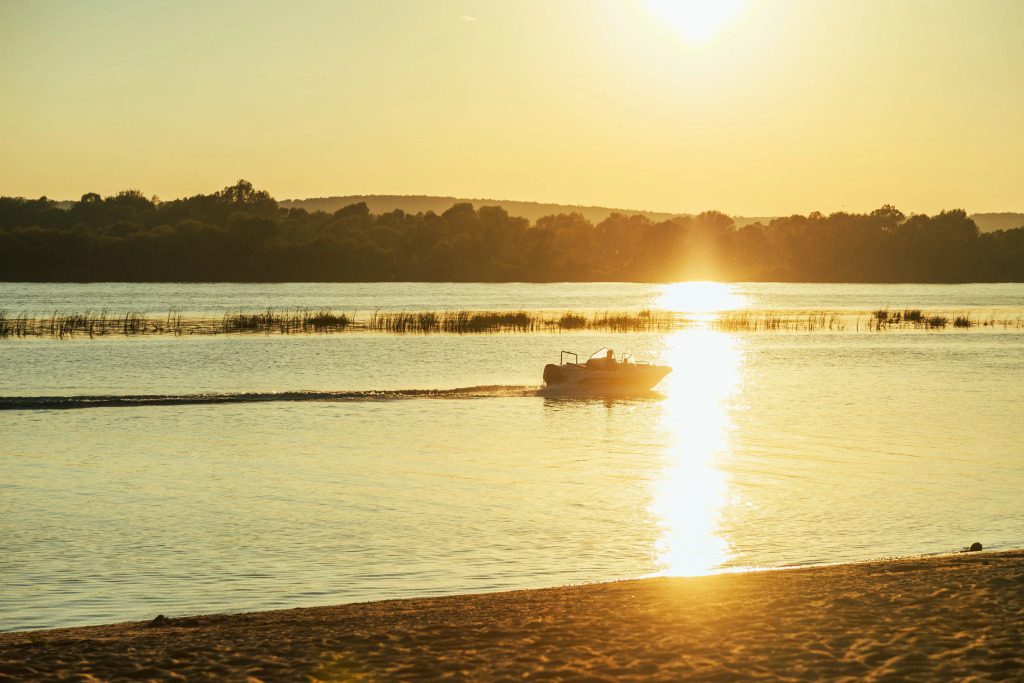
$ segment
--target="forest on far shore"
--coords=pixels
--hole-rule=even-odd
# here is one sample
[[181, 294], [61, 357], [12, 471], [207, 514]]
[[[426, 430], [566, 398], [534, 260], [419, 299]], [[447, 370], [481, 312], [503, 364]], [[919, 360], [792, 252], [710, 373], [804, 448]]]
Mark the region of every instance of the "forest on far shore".
[[91, 192], [66, 209], [53, 200], [0, 197], [0, 280], [50, 282], [125, 281], [145, 282], [422, 281], [504, 282], [595, 281], [665, 282], [687, 280], [808, 282], [1024, 282], [1024, 227], [981, 233], [965, 211], [955, 208], [933, 216], [906, 215], [888, 204], [867, 214], [793, 215], [737, 228], [730, 216], [714, 211], [656, 221], [644, 216], [614, 213], [596, 225], [577, 213], [550, 214], [531, 223], [498, 207], [457, 203], [442, 212], [372, 214], [364, 202], [329, 212], [280, 207], [274, 198], [243, 180], [216, 193], [166, 201], [151, 200], [135, 189], [104, 198]]

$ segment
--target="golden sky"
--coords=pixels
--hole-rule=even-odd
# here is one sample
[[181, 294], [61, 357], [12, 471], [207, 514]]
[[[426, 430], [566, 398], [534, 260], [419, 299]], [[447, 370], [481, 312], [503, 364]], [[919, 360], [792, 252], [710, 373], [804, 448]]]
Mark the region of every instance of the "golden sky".
[[243, 177], [280, 199], [353, 194], [424, 194], [597, 205], [678, 212], [714, 209], [745, 216], [870, 210], [890, 202], [908, 213], [964, 207], [968, 212], [1024, 210], [1024, 3], [1019, 0], [447, 0], [301, 1], [3, 0], [0, 9], [0, 195], [69, 199], [132, 188], [167, 199], [215, 191]]

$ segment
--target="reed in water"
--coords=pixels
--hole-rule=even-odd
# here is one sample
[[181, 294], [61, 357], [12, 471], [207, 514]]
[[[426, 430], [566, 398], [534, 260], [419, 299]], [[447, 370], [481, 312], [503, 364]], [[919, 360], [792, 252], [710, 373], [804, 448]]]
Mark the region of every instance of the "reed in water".
[[292, 310], [278, 311], [269, 308], [264, 312], [252, 314], [241, 312], [225, 314], [221, 322], [221, 327], [206, 331], [211, 334], [239, 333], [286, 334], [321, 333], [344, 331], [351, 323], [351, 319], [343, 313], [336, 313], [326, 308], [316, 309], [306, 307]]
[[266, 309], [260, 312], [231, 312], [218, 316], [186, 316], [178, 309], [172, 309], [166, 316], [150, 317], [137, 312], [111, 314], [106, 310], [77, 313], [54, 313], [40, 318], [24, 313], [14, 316], [0, 308], [0, 338], [47, 337], [57, 339], [81, 337], [156, 335], [281, 334], [319, 334], [352, 331], [393, 334], [553, 333], [587, 331], [614, 333], [663, 332], [702, 328], [731, 333], [766, 332], [878, 332], [890, 330], [927, 330], [993, 328], [1024, 330], [1024, 318], [972, 317], [966, 314], [951, 316], [911, 309], [891, 312], [886, 309], [873, 310], [869, 315], [834, 311], [808, 311], [738, 310], [697, 318], [670, 311], [595, 312], [588, 314], [574, 311], [560, 312], [500, 311], [386, 312], [377, 310], [364, 316], [350, 315], [325, 308], [305, 307], [285, 310]]
[[590, 317], [574, 312], [552, 315], [530, 312], [446, 311], [441, 313], [373, 312], [365, 328], [375, 332], [410, 333], [447, 333], [462, 334], [512, 332], [522, 333], [591, 330], [614, 332], [647, 331], [670, 331], [681, 328], [674, 314], [653, 312], [644, 310], [636, 313], [623, 312], [619, 313], [608, 312], [596, 313]]
[[711, 322], [710, 326], [714, 329], [727, 332], [786, 331], [846, 331], [848, 324], [847, 320], [838, 312], [813, 311], [808, 313], [784, 314], [773, 311], [755, 311], [743, 310], [725, 313]]

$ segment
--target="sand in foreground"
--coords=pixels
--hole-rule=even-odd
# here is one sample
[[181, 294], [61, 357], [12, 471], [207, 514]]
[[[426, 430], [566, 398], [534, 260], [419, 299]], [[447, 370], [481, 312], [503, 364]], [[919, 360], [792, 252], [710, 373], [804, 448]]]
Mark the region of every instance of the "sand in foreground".
[[1024, 551], [980, 553], [696, 578], [662, 578], [563, 588], [369, 603], [233, 615], [218, 615], [22, 633], [0, 634], [0, 680], [362, 680], [464, 679], [475, 680], [730, 680], [760, 678], [779, 680], [1024, 680]]

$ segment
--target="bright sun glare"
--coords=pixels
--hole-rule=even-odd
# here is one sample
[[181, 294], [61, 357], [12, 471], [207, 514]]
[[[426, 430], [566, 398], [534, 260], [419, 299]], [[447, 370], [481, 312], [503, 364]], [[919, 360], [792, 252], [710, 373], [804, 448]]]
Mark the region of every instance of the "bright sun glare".
[[662, 386], [667, 393], [665, 422], [674, 436], [670, 460], [663, 477], [656, 488], [654, 509], [661, 519], [664, 531], [658, 547], [661, 574], [687, 576], [706, 574], [727, 561], [732, 554], [727, 541], [718, 534], [717, 522], [728, 491], [716, 461], [725, 447], [729, 423], [725, 402], [737, 389], [742, 350], [736, 340], [726, 335], [706, 330], [695, 330], [669, 336], [665, 359], [674, 369]]
[[[735, 286], [725, 283], [698, 281], [661, 285], [655, 305], [662, 310], [698, 315], [692, 316], [700, 320], [702, 315], [745, 308], [747, 304], [745, 297], [737, 293]], [[712, 317], [705, 315], [704, 318]]]
[[740, 16], [749, 0], [645, 0], [650, 12], [657, 23], [680, 35], [689, 45], [700, 45], [709, 42], [715, 35]]

